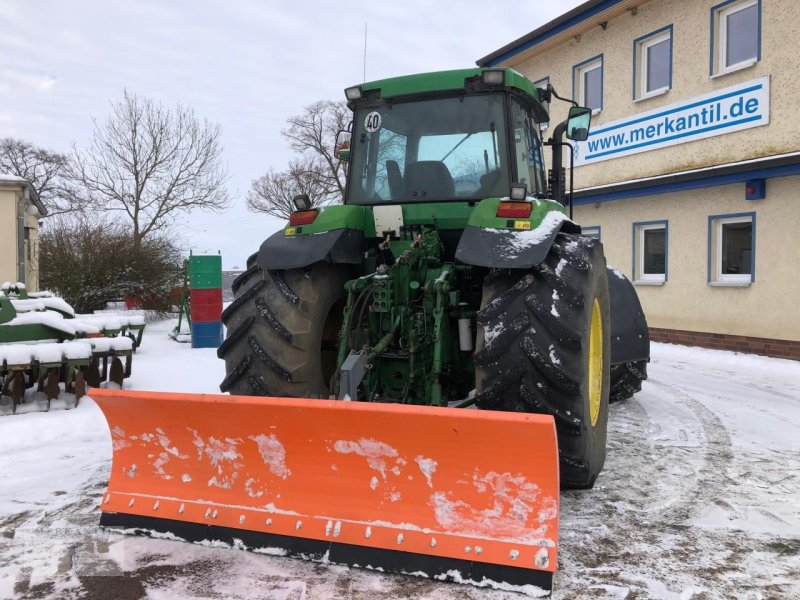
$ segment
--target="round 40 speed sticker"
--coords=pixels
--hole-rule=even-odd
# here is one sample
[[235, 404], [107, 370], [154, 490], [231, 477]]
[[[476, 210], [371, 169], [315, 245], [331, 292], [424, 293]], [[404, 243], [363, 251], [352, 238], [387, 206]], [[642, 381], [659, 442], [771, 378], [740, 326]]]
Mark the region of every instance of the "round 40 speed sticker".
[[377, 131], [381, 128], [382, 120], [380, 113], [376, 111], [372, 111], [366, 115], [364, 125], [367, 132], [372, 133]]

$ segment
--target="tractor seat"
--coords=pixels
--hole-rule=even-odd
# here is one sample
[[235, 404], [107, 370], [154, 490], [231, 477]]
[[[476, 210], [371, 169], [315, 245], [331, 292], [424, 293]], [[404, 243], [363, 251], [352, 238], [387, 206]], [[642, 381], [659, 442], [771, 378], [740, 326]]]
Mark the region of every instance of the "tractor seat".
[[451, 198], [455, 196], [455, 188], [452, 176], [446, 165], [439, 161], [418, 161], [407, 165], [404, 178], [406, 198], [415, 200], [430, 199]]

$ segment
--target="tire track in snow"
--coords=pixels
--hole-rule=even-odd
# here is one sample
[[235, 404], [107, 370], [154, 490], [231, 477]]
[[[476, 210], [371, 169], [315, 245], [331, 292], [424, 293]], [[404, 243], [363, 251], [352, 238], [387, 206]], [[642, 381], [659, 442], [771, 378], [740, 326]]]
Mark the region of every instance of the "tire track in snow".
[[701, 425], [705, 439], [704, 448], [705, 455], [701, 472], [693, 491], [686, 499], [670, 509], [664, 514], [665, 518], [677, 521], [686, 521], [697, 512], [698, 506], [702, 506], [705, 501], [713, 501], [720, 491], [729, 487], [731, 482], [725, 473], [733, 459], [731, 439], [729, 432], [720, 419], [699, 401], [675, 386], [655, 380], [653, 384], [669, 392], [677, 400], [689, 408]]

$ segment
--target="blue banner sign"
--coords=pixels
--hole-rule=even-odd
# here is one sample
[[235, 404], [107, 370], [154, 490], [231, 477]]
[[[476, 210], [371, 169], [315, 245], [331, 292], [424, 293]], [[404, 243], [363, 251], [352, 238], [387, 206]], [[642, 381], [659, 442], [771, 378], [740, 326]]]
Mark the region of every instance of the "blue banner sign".
[[587, 140], [576, 145], [575, 166], [584, 165], [701, 139], [768, 124], [769, 120], [769, 76], [761, 78], [619, 120], [597, 126], [591, 130]]

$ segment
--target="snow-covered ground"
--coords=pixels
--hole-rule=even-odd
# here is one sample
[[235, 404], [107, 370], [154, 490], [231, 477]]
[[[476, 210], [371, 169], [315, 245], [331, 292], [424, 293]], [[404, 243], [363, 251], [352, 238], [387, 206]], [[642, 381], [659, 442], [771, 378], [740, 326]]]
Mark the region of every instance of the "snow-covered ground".
[[[718, 351], [654, 344], [649, 379], [635, 399], [611, 406], [608, 460], [594, 490], [562, 494], [561, 513], [560, 570], [556, 574], [554, 598], [763, 599], [800, 598], [800, 363]], [[98, 530], [98, 506], [110, 467], [111, 445], [105, 421], [94, 403], [86, 397], [75, 410], [61, 410], [58, 401], [50, 413], [30, 413], [0, 418], [0, 598], [208, 598], [317, 599], [342, 598], [511, 599], [518, 595], [257, 554], [159, 539], [113, 536]], [[194, 349], [166, 338], [174, 322], [149, 324], [126, 388], [215, 393], [225, 370], [212, 349]]]

